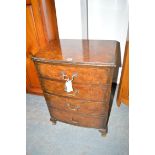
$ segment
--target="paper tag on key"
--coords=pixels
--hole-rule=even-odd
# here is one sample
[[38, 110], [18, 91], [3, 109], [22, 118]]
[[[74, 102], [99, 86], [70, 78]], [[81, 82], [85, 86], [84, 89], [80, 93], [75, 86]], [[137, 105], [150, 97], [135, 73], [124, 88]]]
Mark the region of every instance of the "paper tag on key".
[[65, 83], [65, 88], [66, 92], [72, 92], [73, 91], [72, 84], [72, 80], [67, 80]]

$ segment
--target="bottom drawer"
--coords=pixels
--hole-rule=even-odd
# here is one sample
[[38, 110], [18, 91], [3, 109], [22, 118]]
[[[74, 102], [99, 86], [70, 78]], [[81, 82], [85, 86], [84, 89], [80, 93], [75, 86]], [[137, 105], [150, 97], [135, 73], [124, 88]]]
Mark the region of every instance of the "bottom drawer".
[[106, 125], [106, 117], [102, 116], [102, 117], [93, 116], [92, 118], [92, 116], [82, 115], [71, 113], [63, 111], [53, 108], [50, 108], [49, 106], [49, 111], [52, 118], [53, 116], [56, 120], [71, 124], [79, 126], [94, 128], [104, 128]]

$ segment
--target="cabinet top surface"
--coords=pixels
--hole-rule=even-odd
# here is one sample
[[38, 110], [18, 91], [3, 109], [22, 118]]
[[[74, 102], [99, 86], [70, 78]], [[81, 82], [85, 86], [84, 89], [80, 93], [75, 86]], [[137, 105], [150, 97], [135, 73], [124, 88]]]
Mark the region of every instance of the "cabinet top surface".
[[119, 42], [112, 40], [87, 40], [69, 39], [64, 39], [60, 40], [55, 40], [49, 43], [49, 45], [45, 48], [41, 50], [31, 58], [35, 61], [50, 63], [62, 63], [77, 64], [86, 65], [105, 66], [116, 66], [116, 62], [117, 52], [119, 52], [120, 48], [119, 46]]

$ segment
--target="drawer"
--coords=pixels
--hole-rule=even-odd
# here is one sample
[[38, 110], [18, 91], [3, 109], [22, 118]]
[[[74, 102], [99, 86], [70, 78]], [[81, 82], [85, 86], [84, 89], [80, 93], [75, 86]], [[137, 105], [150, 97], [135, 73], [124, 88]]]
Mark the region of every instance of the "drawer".
[[82, 113], [80, 114], [97, 115], [102, 115], [106, 112], [104, 111], [108, 111], [108, 104], [107, 104], [100, 102], [94, 102], [82, 100], [79, 100], [70, 98], [62, 97], [54, 95], [52, 95], [45, 93], [45, 96], [48, 106], [50, 106], [58, 109], [67, 111], [72, 112], [79, 114]]
[[106, 117], [102, 116], [103, 117], [82, 116], [84, 115], [75, 114], [63, 111], [53, 108], [49, 108], [49, 111], [52, 118], [53, 116], [56, 120], [71, 124], [79, 126], [94, 128], [104, 128], [102, 127], [106, 126]]
[[113, 68], [107, 67], [98, 67], [98, 68], [86, 66], [82, 66], [64, 65], [56, 65], [52, 64], [36, 63], [37, 65], [37, 67], [41, 77], [50, 78], [59, 80], [63, 80], [64, 78], [64, 77], [62, 73], [64, 73], [65, 76], [66, 74], [65, 78], [69, 77], [71, 79], [73, 74], [77, 73], [77, 77], [74, 78], [74, 82], [77, 83], [81, 83], [90, 84], [88, 83], [97, 84], [110, 84], [112, 80], [112, 74]]
[[110, 93], [110, 86], [106, 86], [102, 87], [99, 85], [89, 85], [79, 84], [73, 83], [73, 92], [69, 93], [68, 93], [64, 90], [65, 84], [65, 82], [55, 81], [53, 80], [41, 79], [41, 83], [43, 87], [45, 92], [46, 92], [58, 95], [63, 96], [84, 100], [99, 101], [99, 102], [106, 101], [107, 101], [108, 98]]

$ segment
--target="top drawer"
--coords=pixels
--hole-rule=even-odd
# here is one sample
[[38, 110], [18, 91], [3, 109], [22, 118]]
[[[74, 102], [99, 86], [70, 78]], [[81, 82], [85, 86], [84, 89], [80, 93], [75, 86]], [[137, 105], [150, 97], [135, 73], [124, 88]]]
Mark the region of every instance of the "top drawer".
[[[70, 80], [75, 73], [78, 76], [74, 78], [74, 83], [95, 84], [110, 84], [112, 80], [112, 74], [113, 68], [107, 67], [96, 67], [82, 66], [64, 65], [58, 65], [42, 63], [36, 63], [37, 67], [41, 77], [49, 78], [58, 80], [62, 80], [65, 78], [70, 78]], [[64, 74], [65, 76], [65, 77], [63, 76]]]

